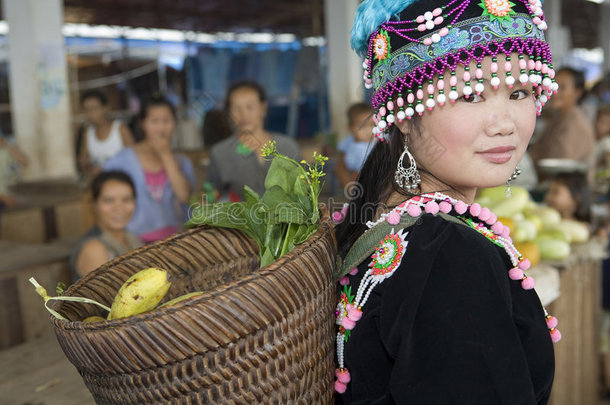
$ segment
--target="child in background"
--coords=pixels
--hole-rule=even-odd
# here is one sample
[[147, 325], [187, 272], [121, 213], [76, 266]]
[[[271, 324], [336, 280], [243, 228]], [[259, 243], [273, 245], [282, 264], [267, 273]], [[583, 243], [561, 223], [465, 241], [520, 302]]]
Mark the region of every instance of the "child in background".
[[589, 223], [590, 219], [590, 212], [592, 200], [591, 191], [586, 178], [586, 174], [576, 173], [562, 173], [555, 176], [551, 181], [547, 192], [544, 201], [547, 205], [559, 211], [563, 219], [569, 219]]
[[350, 106], [347, 112], [348, 120], [348, 127], [350, 134], [338, 144], [338, 149], [341, 153], [335, 168], [335, 173], [342, 187], [343, 187], [356, 180], [357, 176], [369, 153], [372, 148], [374, 139], [372, 135], [372, 130], [375, 126], [373, 118], [373, 109], [371, 105], [367, 103], [357, 103]]

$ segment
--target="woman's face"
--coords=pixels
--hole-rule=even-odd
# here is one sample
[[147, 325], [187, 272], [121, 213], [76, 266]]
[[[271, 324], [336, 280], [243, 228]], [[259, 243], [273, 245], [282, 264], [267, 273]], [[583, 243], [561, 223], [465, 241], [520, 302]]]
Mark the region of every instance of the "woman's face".
[[168, 139], [172, 136], [175, 126], [175, 119], [170, 108], [164, 105], [157, 106], [152, 106], [148, 108], [147, 114], [142, 123], [142, 128], [147, 138], [163, 138]]
[[258, 92], [250, 88], [245, 87], [234, 90], [229, 97], [229, 114], [232, 121], [236, 128], [237, 133], [256, 133], [263, 129], [264, 122], [267, 111], [267, 103], [261, 102]]
[[556, 75], [555, 80], [559, 86], [560, 90], [557, 94], [553, 96], [550, 106], [554, 109], [559, 110], [566, 110], [578, 104], [579, 99], [582, 95], [582, 91], [576, 87], [572, 74], [566, 71], [561, 71]]
[[[495, 91], [489, 82], [492, 76], [490, 72], [491, 58], [485, 58], [482, 63], [485, 91], [478, 97], [474, 92], [467, 100], [463, 95], [464, 82], [459, 80], [457, 89], [459, 96], [455, 103], [448, 102], [443, 106], [438, 105], [431, 111], [426, 111], [421, 119], [418, 131], [408, 135], [408, 146], [419, 167], [426, 169], [432, 176], [422, 175], [422, 191], [426, 192], [453, 188], [464, 198], [473, 198], [477, 188], [493, 187], [506, 183], [524, 154], [534, 129], [536, 118], [536, 112], [531, 84], [524, 86], [517, 81], [512, 89], [502, 83]], [[410, 125], [404, 121], [399, 126], [403, 132], [410, 130]], [[462, 77], [464, 70], [457, 69], [457, 77]], [[519, 77], [519, 71], [515, 68], [512, 73], [514, 77]], [[504, 66], [504, 60], [499, 57], [498, 66]], [[476, 66], [471, 65], [470, 71], [474, 74]], [[473, 80], [472, 87], [477, 81]]]
[[99, 196], [94, 205], [98, 224], [103, 230], [118, 231], [123, 231], [131, 219], [135, 207], [135, 199], [133, 191], [130, 185], [124, 182], [116, 180], [108, 180], [103, 185]]
[[556, 180], [550, 182], [549, 188], [545, 196], [544, 202], [549, 206], [556, 209], [561, 214], [562, 218], [573, 218], [576, 208], [576, 202], [573, 198], [568, 187], [563, 182]]
[[106, 119], [106, 115], [108, 111], [107, 106], [103, 105], [99, 99], [95, 97], [90, 97], [83, 100], [82, 107], [83, 112], [87, 121], [88, 122], [93, 125], [99, 125], [103, 123]]

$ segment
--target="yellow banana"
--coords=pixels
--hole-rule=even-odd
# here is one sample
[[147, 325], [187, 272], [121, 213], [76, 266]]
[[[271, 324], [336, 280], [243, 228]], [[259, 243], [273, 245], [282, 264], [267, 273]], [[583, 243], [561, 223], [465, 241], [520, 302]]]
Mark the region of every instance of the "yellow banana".
[[130, 277], [120, 288], [112, 304], [108, 319], [117, 319], [139, 314], [154, 309], [167, 293], [171, 284], [167, 279], [167, 271], [156, 268], [149, 268], [140, 271]]
[[159, 308], [161, 308], [175, 304], [179, 302], [195, 296], [203, 294], [202, 290], [197, 292], [194, 292], [185, 294], [181, 296], [175, 298], [160, 305]]
[[91, 316], [86, 318], [82, 321], [85, 323], [89, 323], [96, 322], [105, 321], [106, 319], [100, 316]]

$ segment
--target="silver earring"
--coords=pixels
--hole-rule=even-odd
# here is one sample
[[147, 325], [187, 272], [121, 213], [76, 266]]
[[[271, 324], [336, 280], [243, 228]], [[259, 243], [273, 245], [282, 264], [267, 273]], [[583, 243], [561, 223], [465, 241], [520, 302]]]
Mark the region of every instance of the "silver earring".
[[[416, 163], [412, 155], [408, 150], [406, 143], [405, 144], [405, 148], [399, 159], [396, 172], [395, 173], [395, 180], [398, 185], [407, 189], [408, 192], [412, 192], [416, 191], [419, 187], [421, 180], [419, 173], [418, 174]], [[404, 159], [406, 155], [409, 160], [409, 164], [406, 168], [404, 165]]]
[[509, 198], [511, 197], [512, 193], [510, 182], [515, 180], [521, 173], [521, 169], [517, 166], [509, 178], [506, 183], [507, 188], [506, 189], [506, 197]]

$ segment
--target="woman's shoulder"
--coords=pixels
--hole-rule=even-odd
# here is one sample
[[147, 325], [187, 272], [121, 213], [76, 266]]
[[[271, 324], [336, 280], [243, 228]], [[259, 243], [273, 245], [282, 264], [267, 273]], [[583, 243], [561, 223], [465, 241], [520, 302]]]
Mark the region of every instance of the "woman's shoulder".
[[137, 158], [135, 150], [136, 146], [128, 146], [123, 148], [115, 155], [107, 160], [104, 164], [104, 168], [108, 168], [116, 166], [121, 166], [127, 164], [133, 163], [138, 160], [135, 158]]

